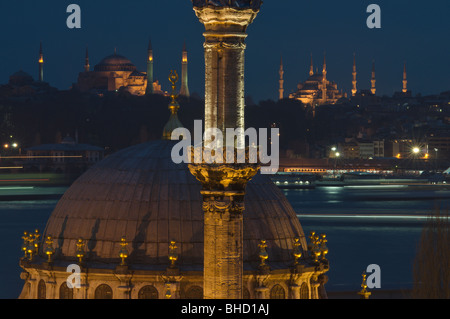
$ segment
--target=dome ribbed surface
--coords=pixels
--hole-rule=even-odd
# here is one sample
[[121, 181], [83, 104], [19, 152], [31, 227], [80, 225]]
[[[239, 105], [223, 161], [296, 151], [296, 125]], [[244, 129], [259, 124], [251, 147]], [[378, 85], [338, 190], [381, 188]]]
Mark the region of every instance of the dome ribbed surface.
[[[129, 264], [149, 267], [168, 266], [169, 241], [173, 240], [177, 241], [179, 259], [176, 264], [181, 268], [201, 268], [203, 263], [203, 219], [201, 185], [190, 173], [186, 164], [174, 164], [171, 159], [171, 151], [176, 142], [172, 141], [156, 141], [131, 147], [109, 156], [88, 171], [72, 184], [60, 200], [48, 221], [44, 236], [53, 236], [57, 260], [75, 260], [76, 242], [79, 237], [84, 238], [86, 245], [86, 262], [118, 263], [121, 237], [125, 236], [128, 242]], [[293, 239], [300, 236], [304, 250], [307, 246], [302, 228], [292, 207], [282, 193], [267, 176], [258, 174], [247, 186], [244, 217], [244, 258], [245, 268], [258, 266], [259, 243], [261, 239], [267, 240], [269, 257], [267, 263], [272, 267], [277, 268], [292, 263]]]

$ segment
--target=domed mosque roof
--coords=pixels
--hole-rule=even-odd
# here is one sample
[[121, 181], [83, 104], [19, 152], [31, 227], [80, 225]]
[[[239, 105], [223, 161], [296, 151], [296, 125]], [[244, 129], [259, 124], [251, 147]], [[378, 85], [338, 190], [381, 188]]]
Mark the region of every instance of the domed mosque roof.
[[[174, 164], [171, 158], [172, 147], [178, 142], [164, 140], [137, 145], [118, 152], [106, 158], [81, 176], [66, 192], [58, 203], [47, 223], [44, 236], [53, 236], [56, 250], [55, 260], [75, 260], [77, 239], [81, 237], [86, 241], [87, 262], [102, 263], [118, 263], [121, 239], [124, 235], [128, 242], [129, 257], [127, 261], [131, 266], [138, 265], [149, 267], [166, 267], [168, 262], [168, 247], [171, 240], [177, 241], [179, 259], [177, 263], [182, 270], [197, 265], [201, 270], [203, 263], [203, 218], [201, 185], [191, 174], [186, 164]], [[248, 185], [245, 200], [244, 227], [244, 268], [259, 265], [258, 246], [261, 239], [267, 240], [270, 266], [274, 268], [283, 267], [292, 263], [293, 259], [292, 254], [294, 238], [301, 237], [304, 250], [307, 246], [302, 228], [294, 210], [281, 192], [266, 175], [257, 175]]]
[[[54, 237], [55, 260], [76, 261], [77, 239], [82, 238], [86, 245], [86, 263], [102, 264], [104, 268], [114, 268], [120, 260], [118, 256], [122, 237], [127, 238], [129, 256], [126, 263], [139, 269], [158, 270], [167, 268], [170, 241], [175, 241], [178, 248], [178, 258], [177, 265], [183, 270], [194, 270], [199, 271], [203, 269], [203, 245], [204, 241], [201, 184], [190, 172], [187, 163], [175, 164], [172, 159], [172, 149], [179, 142], [167, 139], [167, 134], [163, 140], [150, 142], [130, 147], [109, 156], [91, 168], [71, 185], [58, 203], [48, 221], [43, 238]], [[272, 269], [285, 269], [292, 265], [295, 238], [300, 238], [303, 250], [307, 249], [305, 237], [300, 223], [291, 205], [267, 175], [258, 174], [247, 185], [245, 200], [244, 223], [244, 270], [256, 269], [260, 263], [259, 253], [261, 240], [266, 240], [269, 257], [268, 263]], [[173, 117], [177, 110], [171, 103], [169, 107]], [[182, 127], [179, 121], [173, 127]]]
[[135, 65], [127, 58], [121, 55], [118, 55], [116, 52], [112, 55], [110, 55], [102, 59], [99, 64], [97, 64], [94, 68], [95, 71], [129, 71], [133, 72], [137, 69]]

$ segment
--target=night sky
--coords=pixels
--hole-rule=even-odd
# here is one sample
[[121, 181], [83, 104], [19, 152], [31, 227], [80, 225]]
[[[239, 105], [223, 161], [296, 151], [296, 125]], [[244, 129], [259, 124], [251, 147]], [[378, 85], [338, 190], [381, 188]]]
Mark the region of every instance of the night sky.
[[[336, 82], [347, 93], [351, 89], [353, 53], [357, 53], [358, 77], [358, 89], [369, 89], [372, 60], [376, 61], [378, 93], [388, 95], [401, 90], [403, 63], [407, 62], [409, 87], [414, 93], [431, 94], [450, 90], [450, 6], [447, 0], [375, 0], [367, 1], [357, 0], [335, 1], [265, 0], [260, 13], [248, 31], [246, 58], [246, 94], [256, 102], [265, 99], [276, 99], [278, 95], [278, 70], [281, 53], [284, 61], [286, 95], [296, 89], [297, 83], [306, 79], [308, 74], [310, 54], [314, 56], [315, 66], [321, 71], [324, 51], [327, 55], [328, 79]], [[204, 94], [203, 27], [196, 17], [190, 0], [128, 0], [73, 0], [69, 1], [1, 0], [0, 5], [0, 26], [2, 34], [0, 56], [0, 84], [7, 83], [10, 75], [21, 69], [37, 78], [39, 42], [43, 42], [45, 58], [44, 79], [53, 86], [62, 89], [68, 89], [77, 79], [79, 72], [83, 70], [85, 50], [89, 46], [91, 69], [104, 57], [113, 53], [116, 47], [118, 53], [127, 57], [142, 71], [146, 71], [146, 59], [148, 40], [152, 40], [155, 62], [155, 77], [161, 81], [165, 90], [169, 89], [167, 77], [172, 68], [181, 72], [181, 51], [185, 40], [189, 51], [190, 67], [189, 83], [191, 93]], [[82, 29], [68, 29], [66, 25], [66, 7], [72, 3], [80, 5], [82, 12]], [[365, 10], [371, 2], [380, 5], [382, 12], [382, 29], [367, 29], [366, 20], [369, 15]]]

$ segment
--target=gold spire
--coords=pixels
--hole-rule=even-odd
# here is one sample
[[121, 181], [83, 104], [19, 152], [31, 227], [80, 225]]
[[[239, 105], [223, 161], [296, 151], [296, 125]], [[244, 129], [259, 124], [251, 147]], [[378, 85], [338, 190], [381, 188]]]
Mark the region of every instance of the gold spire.
[[366, 277], [367, 277], [366, 273], [364, 272], [362, 276], [363, 278], [362, 285], [361, 283], [362, 290], [357, 294], [361, 296], [361, 299], [369, 299], [369, 298], [371, 294], [367, 289], [368, 285], [367, 286], [367, 281]]
[[25, 258], [27, 257], [28, 243], [29, 238], [28, 233], [27, 231], [24, 231], [24, 233], [22, 237], [23, 241], [22, 250], [24, 252], [24, 256]]
[[83, 259], [85, 256], [84, 246], [85, 246], [84, 242], [82, 238], [79, 238], [76, 245], [77, 247], [76, 256], [79, 260], [79, 263], [82, 264], [83, 260]]
[[176, 249], [178, 248], [175, 241], [171, 241], [170, 245], [169, 246], [169, 256], [168, 256], [171, 263], [170, 266], [172, 268], [176, 267], [175, 266], [175, 264], [178, 259], [178, 254], [176, 253]]
[[171, 136], [173, 131], [178, 128], [182, 128], [183, 126], [178, 118], [177, 113], [180, 107], [177, 101], [178, 95], [176, 92], [176, 84], [179, 78], [177, 72], [172, 70], [169, 76], [169, 80], [172, 84], [172, 91], [170, 95], [171, 101], [168, 107], [171, 112], [170, 118], [168, 122], [165, 126], [163, 132], [163, 140], [171, 140]]
[[119, 252], [119, 256], [121, 259], [121, 266], [125, 266], [126, 264], [126, 258], [128, 258], [128, 252], [126, 248], [126, 247], [128, 244], [125, 237], [122, 237], [120, 243], [121, 249]]
[[293, 254], [295, 261], [295, 265], [298, 265], [299, 261], [300, 257], [301, 259], [302, 253], [300, 240], [299, 238], [295, 238], [294, 241], [294, 247]]
[[265, 262], [268, 258], [269, 257], [267, 252], [266, 249], [267, 247], [266, 240], [261, 240], [259, 245], [257, 246], [260, 248], [259, 257], [261, 260], [261, 262], [260, 267], [264, 267], [266, 266]]
[[48, 263], [51, 263], [52, 261], [52, 256], [55, 252], [54, 248], [53, 247], [53, 242], [54, 242], [52, 237], [50, 236], [48, 236], [46, 241], [47, 247], [45, 251], [45, 253], [48, 257]]

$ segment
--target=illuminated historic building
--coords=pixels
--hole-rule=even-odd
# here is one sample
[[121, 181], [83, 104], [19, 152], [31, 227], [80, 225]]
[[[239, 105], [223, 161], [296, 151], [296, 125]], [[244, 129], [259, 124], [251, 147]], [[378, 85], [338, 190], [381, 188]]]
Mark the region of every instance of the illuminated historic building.
[[[100, 63], [95, 66], [93, 71], [89, 71], [89, 57], [87, 54], [85, 62], [84, 71], [79, 74], [78, 81], [76, 88], [83, 92], [93, 92], [97, 93], [116, 91], [122, 89], [134, 95], [145, 95], [147, 87], [147, 73], [140, 72], [134, 64], [124, 56], [118, 55], [116, 50], [113, 55], [108, 56], [101, 60]], [[153, 92], [159, 94], [165, 94], [161, 91], [161, 87], [157, 81], [153, 83]]]
[[[258, 164], [215, 165], [174, 163], [172, 159], [172, 148], [179, 142], [166, 139], [171, 130], [182, 126], [176, 117], [179, 106], [175, 101], [176, 93], [173, 85], [170, 105], [171, 118], [165, 127], [163, 139], [130, 147], [107, 157], [80, 177], [65, 193], [50, 217], [43, 233], [24, 233], [23, 255], [20, 264], [23, 269], [21, 277], [25, 282], [20, 298], [127, 299], [199, 299], [203, 298], [258, 299], [309, 299], [326, 298], [325, 287], [329, 266], [326, 256], [328, 252], [326, 235], [310, 234], [308, 242], [294, 210], [285, 197], [268, 176], [258, 173]], [[213, 1], [193, 1], [194, 11], [205, 27], [205, 128], [244, 128], [244, 58], [246, 30], [259, 11], [262, 1], [253, 0]], [[71, 265], [80, 267], [79, 288], [70, 290], [67, 285], [68, 273], [66, 268]], [[174, 84], [177, 77], [173, 72], [169, 78]]]
[[298, 88], [296, 92], [290, 94], [289, 98], [298, 100], [307, 105], [314, 107], [327, 104], [336, 104], [341, 98], [345, 98], [347, 94], [339, 90], [336, 83], [328, 80], [327, 77], [327, 73], [326, 56], [324, 59], [322, 73], [314, 72], [313, 60], [311, 55], [311, 61], [309, 77], [306, 81], [298, 84]]
[[[78, 81], [75, 87], [82, 92], [102, 93], [123, 90], [134, 95], [165, 94], [162, 90], [159, 80], [154, 81], [154, 63], [153, 50], [150, 40], [147, 52], [147, 72], [140, 72], [134, 64], [124, 56], [117, 54], [116, 49], [113, 55], [108, 56], [103, 59], [95, 66], [93, 71], [90, 71], [89, 57], [87, 49], [86, 52], [84, 71], [79, 74]], [[180, 95], [189, 96], [188, 79], [188, 60], [187, 51], [184, 45], [183, 51], [182, 64], [182, 85]], [[148, 85], [149, 82], [154, 85]]]

